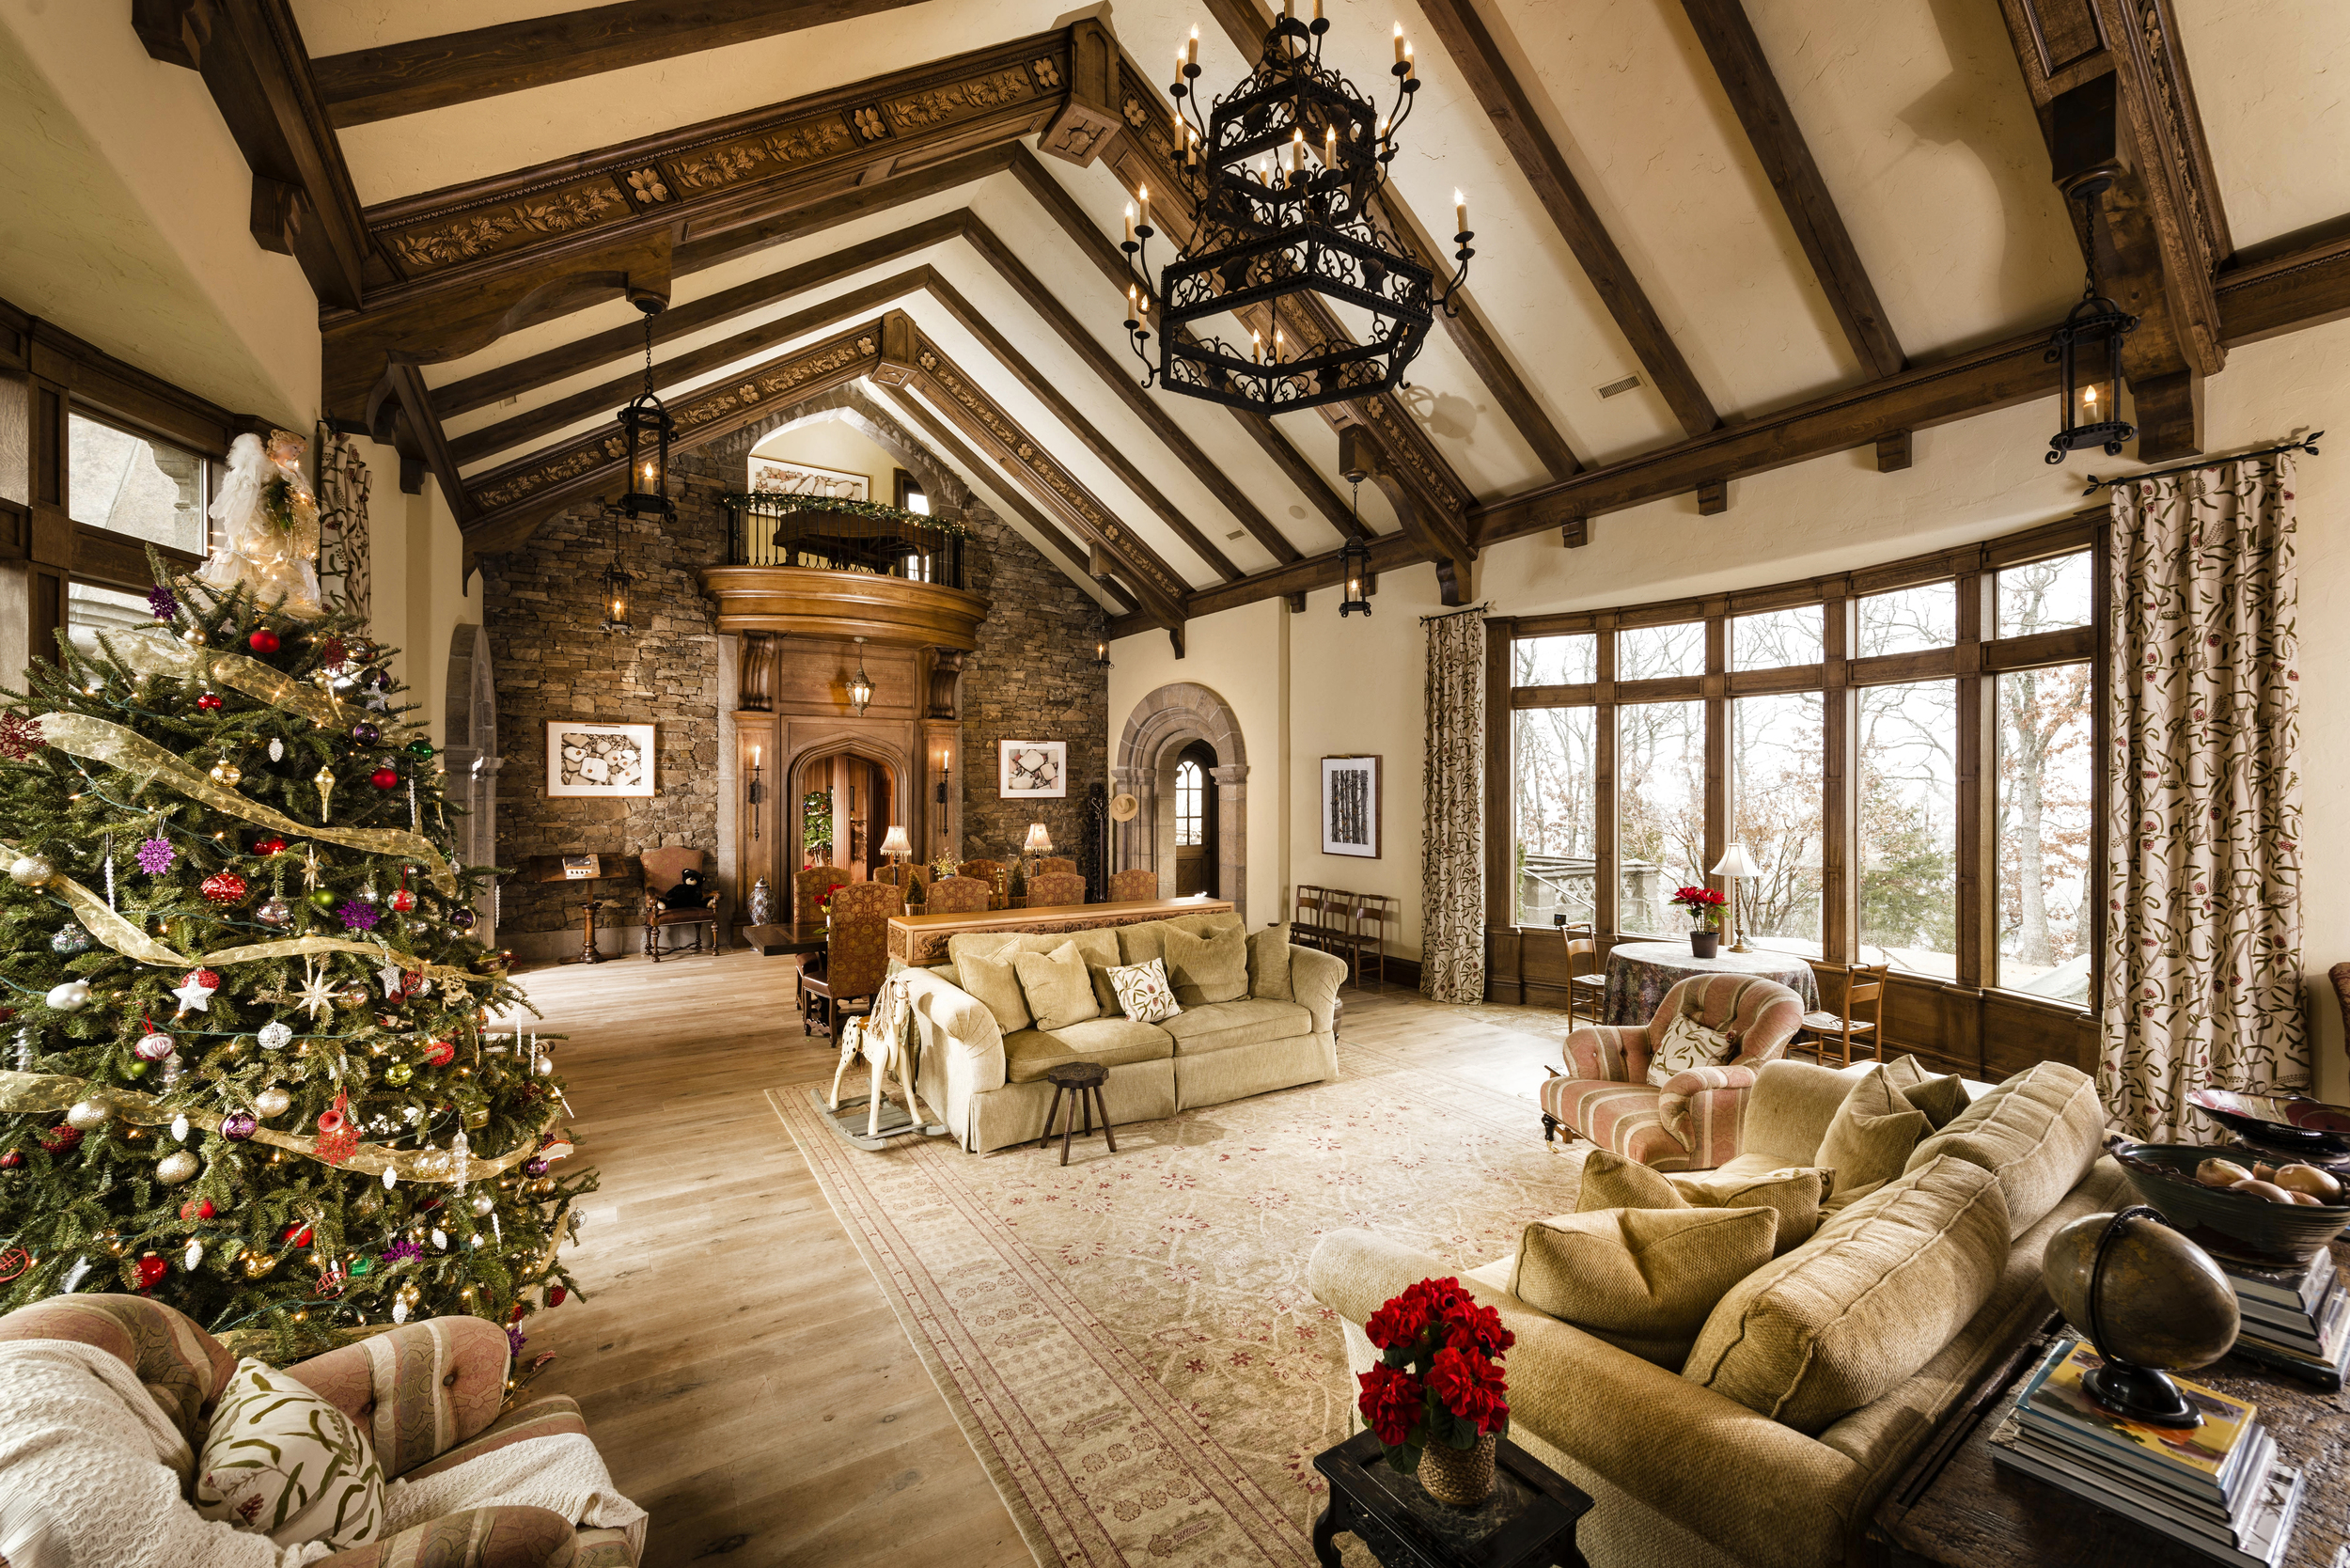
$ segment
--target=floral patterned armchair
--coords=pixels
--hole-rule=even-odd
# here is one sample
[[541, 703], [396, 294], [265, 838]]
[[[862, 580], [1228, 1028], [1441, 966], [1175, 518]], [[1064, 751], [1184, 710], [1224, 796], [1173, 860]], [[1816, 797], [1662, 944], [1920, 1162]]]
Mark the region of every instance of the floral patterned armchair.
[[[1708, 1170], [1737, 1155], [1744, 1110], [1760, 1065], [1784, 1056], [1804, 1017], [1799, 995], [1776, 981], [1733, 974], [1700, 974], [1674, 984], [1646, 1026], [1585, 1025], [1570, 1030], [1563, 1045], [1568, 1073], [1546, 1079], [1539, 1091], [1546, 1141], [1562, 1127], [1622, 1156], [1660, 1170]], [[1661, 1089], [1647, 1081], [1653, 1056], [1676, 1015], [1685, 1012], [1700, 1027], [1724, 1033], [1737, 1051], [1729, 1062], [1682, 1072]]]

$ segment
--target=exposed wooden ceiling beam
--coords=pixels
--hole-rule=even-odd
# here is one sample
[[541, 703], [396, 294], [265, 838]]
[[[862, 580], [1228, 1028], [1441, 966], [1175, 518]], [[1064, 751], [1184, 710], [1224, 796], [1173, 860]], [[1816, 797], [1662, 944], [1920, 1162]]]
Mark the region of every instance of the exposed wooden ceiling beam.
[[2219, 274], [2216, 291], [2221, 306], [2224, 339], [2231, 348], [2350, 316], [2350, 216], [2323, 226], [2290, 249], [2261, 254], [2239, 253], [2236, 265]]
[[1436, 568], [1441, 604], [1456, 607], [1465, 604], [1471, 590], [1475, 550], [1456, 520], [1420, 508], [1394, 473], [1392, 460], [1370, 425], [1354, 425], [1341, 431], [1340, 466], [1351, 478], [1358, 474], [1371, 480], [1389, 500], [1402, 523], [1402, 531]]
[[873, 213], [887, 212], [929, 196], [985, 179], [1007, 168], [1016, 156], [1028, 156], [1018, 140], [1007, 139], [901, 173], [890, 173], [836, 195], [819, 195], [806, 201], [780, 205], [767, 217], [690, 241], [678, 247], [678, 271], [689, 274], [840, 226]]
[[315, 59], [313, 66], [322, 98], [336, 127], [362, 124], [735, 44], [893, 8], [914, 0], [626, 0], [617, 3], [374, 47]]
[[1571, 172], [1564, 158], [1470, 0], [1422, 0], [1422, 7], [1439, 39], [1655, 386], [1687, 434], [1695, 437], [1720, 423], [1717, 413]]
[[1907, 360], [1756, 35], [1742, 0], [1683, 0], [1683, 5], [1857, 360], [1871, 379], [1891, 376], [1903, 368]]
[[394, 368], [390, 383], [400, 411], [405, 436], [432, 476], [461, 530], [473, 519], [474, 510], [455, 458], [431, 403], [429, 390], [415, 367], [405, 365]]
[[[1456, 311], [1438, 315], [1448, 335], [1476, 375], [1555, 479], [1579, 472], [1581, 465], [1530, 388], [1518, 374], [1474, 298], [1465, 290], [1452, 296]], [[1444, 278], [1452, 271], [1452, 244], [1439, 245], [1389, 185], [1373, 199], [1373, 212], [1392, 227], [1407, 251]], [[1246, 61], [1253, 64], [1261, 57], [1266, 35], [1274, 24], [1273, 11], [1261, 0], [1207, 0], [1207, 8]], [[1319, 120], [1309, 128], [1309, 135], [1320, 136]]]

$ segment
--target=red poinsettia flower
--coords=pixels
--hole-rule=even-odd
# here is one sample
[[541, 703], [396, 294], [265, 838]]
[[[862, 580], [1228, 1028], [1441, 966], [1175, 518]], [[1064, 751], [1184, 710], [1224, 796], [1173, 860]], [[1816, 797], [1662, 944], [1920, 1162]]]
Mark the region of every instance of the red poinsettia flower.
[[1415, 1286], [1392, 1299], [1372, 1314], [1364, 1326], [1366, 1335], [1373, 1346], [1382, 1350], [1411, 1348], [1417, 1344], [1428, 1329], [1432, 1316], [1419, 1288]]
[[1480, 1434], [1499, 1432], [1507, 1421], [1506, 1381], [1501, 1367], [1484, 1356], [1449, 1346], [1435, 1354], [1426, 1384], [1453, 1417], [1474, 1423]]
[[1504, 1325], [1494, 1309], [1465, 1300], [1448, 1319], [1448, 1343], [1453, 1350], [1475, 1353], [1486, 1356], [1497, 1356], [1514, 1345], [1514, 1334]]
[[1424, 1410], [1425, 1388], [1419, 1379], [1383, 1363], [1359, 1375], [1358, 1411], [1385, 1446], [1391, 1448], [1404, 1445]]

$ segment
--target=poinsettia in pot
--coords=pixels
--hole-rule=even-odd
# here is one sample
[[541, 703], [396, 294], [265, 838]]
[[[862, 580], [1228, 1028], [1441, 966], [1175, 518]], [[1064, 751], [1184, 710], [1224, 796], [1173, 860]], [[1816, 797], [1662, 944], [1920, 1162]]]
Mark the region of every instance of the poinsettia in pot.
[[1494, 1309], [1478, 1304], [1457, 1278], [1423, 1279], [1386, 1302], [1365, 1325], [1366, 1335], [1382, 1355], [1381, 1363], [1359, 1376], [1358, 1409], [1384, 1446], [1389, 1466], [1417, 1477], [1433, 1498], [1454, 1506], [1476, 1506], [1494, 1492], [1496, 1442], [1508, 1430], [1507, 1387], [1500, 1357], [1515, 1341]]
[[1718, 924], [1726, 899], [1720, 891], [1698, 886], [1679, 887], [1670, 902], [1687, 909], [1694, 923], [1690, 935], [1694, 956], [1703, 958], [1716, 957], [1719, 936]]

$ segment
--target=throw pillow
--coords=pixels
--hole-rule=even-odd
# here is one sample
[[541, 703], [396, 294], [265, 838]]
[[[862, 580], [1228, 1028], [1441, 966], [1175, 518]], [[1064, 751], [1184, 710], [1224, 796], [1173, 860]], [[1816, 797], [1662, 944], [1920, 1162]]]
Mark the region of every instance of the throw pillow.
[[1887, 1077], [1884, 1067], [1875, 1067], [1857, 1080], [1838, 1108], [1822, 1139], [1814, 1163], [1834, 1171], [1835, 1206], [1840, 1208], [1857, 1200], [1864, 1193], [1902, 1174], [1912, 1152], [1930, 1130], [1928, 1121]]
[[1162, 935], [1166, 968], [1177, 999], [1186, 1007], [1238, 1000], [1248, 994], [1247, 949], [1244, 930], [1234, 927], [1202, 938], [1169, 925]]
[[1819, 1224], [1822, 1201], [1831, 1184], [1832, 1172], [1815, 1168], [1792, 1168], [1758, 1174], [1734, 1174], [1723, 1171], [1661, 1173], [1606, 1150], [1594, 1150], [1586, 1159], [1577, 1201], [1578, 1214], [1618, 1208], [1662, 1210], [1688, 1208], [1743, 1209], [1768, 1208], [1778, 1216], [1773, 1253], [1783, 1254], [1810, 1238]]
[[1677, 1189], [1657, 1170], [1606, 1149], [1593, 1149], [1584, 1161], [1575, 1212], [1583, 1213], [1620, 1208], [1656, 1209], [1687, 1206]]
[[1956, 1117], [1947, 1128], [1922, 1142], [1907, 1162], [1912, 1170], [1943, 1154], [1954, 1155], [1992, 1171], [2006, 1198], [2011, 1232], [2016, 1236], [2039, 1222], [2082, 1178], [2098, 1156], [2104, 1135], [2104, 1115], [2092, 1078], [2066, 1064], [2045, 1060], [2009, 1078]]
[[1885, 1066], [1886, 1075], [1915, 1109], [1925, 1112], [1932, 1129], [1938, 1132], [1967, 1108], [1970, 1102], [1960, 1075], [1931, 1075], [1914, 1056], [1904, 1056]]
[[1675, 1209], [1612, 1209], [1538, 1220], [1523, 1232], [1510, 1289], [1529, 1305], [1653, 1363], [1679, 1366], [1723, 1294], [1771, 1259], [1777, 1216], [1771, 1210]]
[[1012, 961], [1016, 951], [1010, 948], [991, 954], [967, 950], [956, 960], [962, 987], [988, 1008], [1004, 1035], [1028, 1027], [1031, 1016]]
[[1947, 1156], [1892, 1183], [1825, 1223], [1808, 1245], [1745, 1277], [1723, 1296], [1699, 1335], [1682, 1375], [1798, 1431], [1815, 1436], [1844, 1416], [1876, 1402], [1925, 1367], [1981, 1310], [1998, 1284], [2010, 1254], [2008, 1215], [1998, 1184], [1989, 1171]]
[[1247, 938], [1248, 996], [1253, 998], [1285, 1001], [1295, 1000], [1291, 973], [1292, 950], [1289, 928], [1280, 924], [1254, 933]]
[[1674, 1014], [1653, 1051], [1647, 1076], [1649, 1084], [1662, 1089], [1682, 1073], [1697, 1067], [1723, 1065], [1736, 1054], [1736, 1045], [1726, 1033], [1702, 1027], [1690, 1012], [1684, 1011]]
[[1129, 1021], [1154, 1025], [1183, 1011], [1167, 977], [1164, 961], [1154, 958], [1142, 964], [1116, 966], [1107, 971], [1120, 1006]]
[[194, 1502], [201, 1516], [265, 1536], [279, 1546], [321, 1543], [341, 1551], [377, 1539], [385, 1526], [384, 1477], [366, 1434], [347, 1415], [297, 1381], [256, 1359], [244, 1358], [220, 1395], [197, 1460]]
[[1011, 958], [1027, 1008], [1033, 1015], [1036, 1028], [1051, 1031], [1100, 1015], [1086, 963], [1073, 942], [1064, 942], [1049, 953], [1017, 952]]

